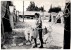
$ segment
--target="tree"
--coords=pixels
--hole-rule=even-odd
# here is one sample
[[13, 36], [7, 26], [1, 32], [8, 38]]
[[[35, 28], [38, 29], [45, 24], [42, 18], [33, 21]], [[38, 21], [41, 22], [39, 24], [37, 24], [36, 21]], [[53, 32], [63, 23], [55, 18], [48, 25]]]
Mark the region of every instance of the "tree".
[[[65, 4], [64, 17], [64, 49], [70, 49], [70, 8], [71, 3], [69, 2]], [[69, 12], [67, 11], [68, 9], [69, 11]]]
[[40, 10], [36, 5], [35, 7], [35, 11], [40, 11]]
[[44, 10], [45, 12], [44, 7], [41, 6], [39, 9], [40, 9], [40, 11], [44, 12]]
[[31, 1], [29, 7], [28, 5], [27, 11], [34, 11], [35, 9], [35, 3]]
[[61, 11], [61, 8], [59, 7], [52, 7], [54, 8], [51, 7], [48, 12], [50, 13], [53, 12], [59, 13], [57, 12]]
[[31, 1], [29, 7], [28, 5], [27, 11], [45, 11], [44, 8], [45, 7], [41, 7], [35, 6], [35, 3]]

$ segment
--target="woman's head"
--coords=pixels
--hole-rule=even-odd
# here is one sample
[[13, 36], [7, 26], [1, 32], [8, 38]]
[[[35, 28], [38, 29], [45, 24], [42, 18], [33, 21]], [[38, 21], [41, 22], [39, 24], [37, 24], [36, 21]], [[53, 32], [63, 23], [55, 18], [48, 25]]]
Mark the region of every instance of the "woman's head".
[[35, 13], [35, 18], [39, 18], [39, 13]]

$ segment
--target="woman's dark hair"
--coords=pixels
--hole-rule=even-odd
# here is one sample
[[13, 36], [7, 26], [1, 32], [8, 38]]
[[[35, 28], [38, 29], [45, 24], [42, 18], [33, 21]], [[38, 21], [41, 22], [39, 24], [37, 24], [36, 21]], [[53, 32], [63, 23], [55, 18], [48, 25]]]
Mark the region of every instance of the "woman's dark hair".
[[35, 13], [35, 16], [39, 17], [39, 13]]

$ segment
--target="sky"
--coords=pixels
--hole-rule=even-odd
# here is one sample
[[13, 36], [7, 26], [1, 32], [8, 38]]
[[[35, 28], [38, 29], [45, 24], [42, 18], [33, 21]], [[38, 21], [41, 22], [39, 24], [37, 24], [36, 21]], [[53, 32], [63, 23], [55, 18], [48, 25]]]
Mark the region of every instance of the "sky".
[[[36, 5], [39, 7], [44, 6], [44, 8], [47, 12], [48, 11], [52, 3], [52, 7], [62, 6], [61, 7], [62, 11], [63, 10], [65, 6], [65, 0], [24, 0], [24, 11], [26, 11], [26, 8], [29, 6], [30, 2], [30, 1], [34, 1], [35, 2], [35, 6]], [[23, 12], [23, 0], [14, 0], [13, 3], [15, 5], [16, 9], [20, 11], [21, 12]]]

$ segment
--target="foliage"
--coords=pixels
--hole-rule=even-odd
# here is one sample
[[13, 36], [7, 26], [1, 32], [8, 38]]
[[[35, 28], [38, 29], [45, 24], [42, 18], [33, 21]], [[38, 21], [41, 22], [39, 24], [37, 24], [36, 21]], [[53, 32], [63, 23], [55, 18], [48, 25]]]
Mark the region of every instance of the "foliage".
[[39, 7], [35, 6], [35, 3], [31, 1], [29, 7], [28, 5], [27, 11], [45, 11], [44, 8], [45, 7]]
[[54, 8], [51, 7], [48, 12], [50, 13], [53, 12], [59, 13], [57, 12], [61, 11], [61, 8], [59, 7], [52, 7]]

